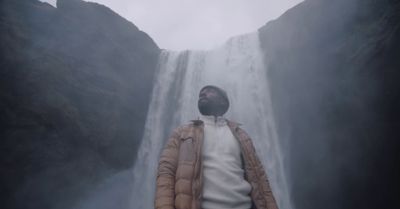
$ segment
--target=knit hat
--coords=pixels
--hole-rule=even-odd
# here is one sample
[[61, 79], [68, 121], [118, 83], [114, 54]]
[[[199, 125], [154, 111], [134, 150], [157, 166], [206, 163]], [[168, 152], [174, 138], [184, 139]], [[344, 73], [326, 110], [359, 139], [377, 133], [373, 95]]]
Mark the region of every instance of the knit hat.
[[225, 91], [222, 89], [216, 86], [212, 85], [206, 85], [208, 86], [204, 86], [200, 91], [200, 92], [205, 89], [210, 88], [211, 88], [217, 91], [222, 98], [225, 99], [226, 103], [227, 101], [227, 105], [226, 109], [230, 108], [229, 107], [229, 101], [226, 91]]

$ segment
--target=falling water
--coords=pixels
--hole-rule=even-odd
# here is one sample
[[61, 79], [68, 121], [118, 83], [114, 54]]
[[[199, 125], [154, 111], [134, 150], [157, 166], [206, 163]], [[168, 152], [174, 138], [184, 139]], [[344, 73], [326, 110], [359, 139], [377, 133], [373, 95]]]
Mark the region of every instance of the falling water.
[[219, 86], [227, 92], [231, 105], [226, 117], [242, 124], [253, 140], [257, 152], [267, 172], [274, 195], [281, 209], [292, 209], [283, 164], [283, 157], [276, 132], [271, 103], [267, 75], [267, 70], [264, 65], [263, 56], [259, 42], [258, 33], [253, 33], [232, 38], [223, 45], [215, 49], [207, 51], [183, 51], [179, 52], [167, 51], [162, 52], [159, 59], [158, 69], [146, 122], [144, 136], [133, 171], [134, 179], [132, 205], [133, 209], [153, 208], [156, 172], [159, 156], [168, 136], [173, 128], [199, 116], [197, 102], [199, 90], [204, 86], [209, 84]]

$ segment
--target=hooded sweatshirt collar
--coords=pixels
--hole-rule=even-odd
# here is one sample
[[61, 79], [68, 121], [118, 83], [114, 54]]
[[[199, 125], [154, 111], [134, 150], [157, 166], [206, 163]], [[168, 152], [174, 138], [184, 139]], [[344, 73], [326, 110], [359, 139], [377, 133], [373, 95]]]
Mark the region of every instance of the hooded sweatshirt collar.
[[199, 118], [201, 120], [206, 124], [208, 125], [219, 126], [223, 126], [227, 124], [227, 122], [225, 118], [226, 117], [220, 116], [204, 115], [200, 115]]

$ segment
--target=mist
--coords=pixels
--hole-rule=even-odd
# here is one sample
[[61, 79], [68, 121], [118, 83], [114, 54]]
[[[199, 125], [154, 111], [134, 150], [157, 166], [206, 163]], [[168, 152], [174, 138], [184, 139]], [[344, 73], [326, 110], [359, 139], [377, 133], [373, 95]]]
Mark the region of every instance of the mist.
[[[199, 49], [210, 49], [219, 45], [226, 41], [231, 37], [255, 31], [264, 24], [269, 21], [278, 17], [288, 9], [302, 1], [300, 0], [268, 0], [270, 1], [257, 0], [250, 3], [244, 0], [202, 1], [195, 1], [173, 0], [168, 1], [156, 0], [137, 0], [133, 1], [129, 0], [92, 0], [88, 2], [94, 2], [102, 4], [110, 8], [120, 15], [133, 23], [152, 37], [160, 48], [172, 50]], [[56, 1], [47, 0], [54, 6]]]
[[[398, 141], [400, 93], [399, 83], [400, 25], [400, 4], [393, 0], [354, 0], [346, 1], [308, 0], [300, 3], [295, 1], [281, 2], [218, 2], [214, 8], [208, 2], [180, 4], [176, 1], [168, 2], [130, 2], [104, 1], [96, 3], [77, 0], [58, 0], [56, 7], [34, 0], [5, 0], [0, 3], [1, 86], [0, 90], [1, 134], [2, 195], [4, 208], [105, 209], [113, 208], [128, 209], [153, 207], [145, 201], [152, 202], [153, 174], [150, 167], [154, 167], [167, 136], [173, 128], [196, 117], [197, 109], [194, 105], [200, 85], [215, 84], [223, 86], [233, 101], [228, 117], [243, 123], [257, 146], [257, 151], [270, 178], [281, 209], [293, 209], [400, 208], [396, 192], [399, 186], [399, 163]], [[251, 41], [243, 41], [240, 37], [258, 37]], [[157, 122], [157, 127], [150, 124], [151, 119]], [[162, 74], [167, 67], [171, 74]]]

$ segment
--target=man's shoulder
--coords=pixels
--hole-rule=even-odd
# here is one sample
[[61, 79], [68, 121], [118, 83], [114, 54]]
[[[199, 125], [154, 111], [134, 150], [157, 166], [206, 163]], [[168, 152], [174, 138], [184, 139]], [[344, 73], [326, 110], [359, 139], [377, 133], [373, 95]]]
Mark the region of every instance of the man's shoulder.
[[228, 124], [229, 125], [236, 128], [241, 128], [239, 127], [243, 125], [243, 124], [238, 122], [234, 120], [226, 119], [226, 120]]
[[237, 135], [241, 138], [245, 138], [246, 139], [250, 138], [248, 133], [244, 130], [243, 125], [243, 124], [233, 120], [227, 120], [227, 122], [228, 126], [232, 129], [231, 130], [235, 131]]
[[182, 124], [176, 127], [175, 130], [177, 132], [181, 132], [189, 129], [191, 125], [190, 123], [185, 123], [183, 124]]
[[176, 132], [182, 135], [182, 134], [190, 132], [192, 132], [194, 127], [197, 126], [202, 125], [199, 123], [203, 121], [198, 122], [200, 121], [190, 120], [192, 121], [189, 121], [185, 123], [181, 124], [174, 129], [174, 132]]
[[184, 129], [191, 128], [191, 127], [201, 125], [202, 121], [197, 119], [193, 119], [193, 120], [188, 121], [181, 124], [176, 128], [180, 129]]

